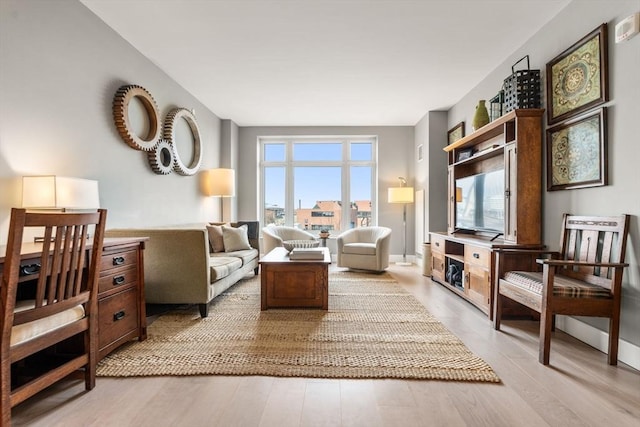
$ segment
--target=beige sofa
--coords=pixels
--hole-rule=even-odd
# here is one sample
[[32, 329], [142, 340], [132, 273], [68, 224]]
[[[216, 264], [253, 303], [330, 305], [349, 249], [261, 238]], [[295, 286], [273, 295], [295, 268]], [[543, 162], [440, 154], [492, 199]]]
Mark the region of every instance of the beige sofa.
[[241, 279], [251, 273], [258, 274], [259, 248], [259, 221], [246, 221], [231, 224], [234, 228], [246, 224], [248, 229], [248, 238], [251, 248], [232, 252], [213, 252], [209, 242], [209, 235], [205, 224], [192, 224], [158, 228], [112, 229], [105, 232], [106, 237], [144, 236], [149, 238], [145, 245], [144, 256], [145, 298], [146, 303], [167, 304], [198, 304], [202, 318], [208, 316], [208, 304], [217, 296]]

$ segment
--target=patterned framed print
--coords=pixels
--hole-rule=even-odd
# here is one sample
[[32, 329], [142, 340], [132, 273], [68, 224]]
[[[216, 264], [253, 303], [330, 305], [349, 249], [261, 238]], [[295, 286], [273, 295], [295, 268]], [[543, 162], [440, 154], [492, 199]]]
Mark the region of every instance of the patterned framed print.
[[608, 101], [608, 61], [607, 38], [607, 24], [605, 23], [587, 35], [555, 58], [546, 65], [547, 83], [547, 125], [554, 125], [589, 109]]
[[548, 191], [591, 187], [607, 185], [607, 141], [606, 106], [595, 111], [547, 130], [547, 187]]
[[451, 129], [447, 132], [447, 144], [449, 145], [464, 137], [465, 135], [465, 131], [464, 120], [456, 125]]

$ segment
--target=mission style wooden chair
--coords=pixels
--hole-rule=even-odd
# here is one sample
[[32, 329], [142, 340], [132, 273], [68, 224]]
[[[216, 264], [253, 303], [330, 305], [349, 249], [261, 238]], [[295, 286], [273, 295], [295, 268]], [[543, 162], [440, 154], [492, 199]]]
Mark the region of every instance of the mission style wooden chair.
[[[12, 209], [5, 262], [0, 285], [0, 322], [1, 334], [0, 357], [1, 414], [0, 426], [9, 426], [11, 421], [11, 408], [59, 380], [80, 369], [84, 370], [85, 390], [91, 390], [95, 385], [95, 374], [97, 359], [97, 300], [99, 265], [102, 253], [104, 231], [106, 219], [106, 210], [90, 213], [28, 213], [23, 209]], [[31, 371], [24, 379], [15, 374], [24, 359], [76, 335], [81, 339], [82, 354], [75, 354], [35, 377]], [[25, 272], [21, 264], [21, 248], [25, 227], [44, 227], [44, 240], [37, 275], [33, 271]], [[27, 300], [17, 300], [18, 288], [27, 287], [28, 273], [36, 278], [34, 298]], [[86, 239], [88, 228], [94, 224], [95, 228], [92, 244]], [[44, 362], [52, 362], [53, 357], [48, 357]], [[92, 253], [87, 256], [88, 248]]]
[[[494, 328], [499, 331], [503, 312], [511, 300], [523, 305], [540, 314], [539, 362], [545, 365], [549, 364], [550, 341], [556, 314], [603, 317], [609, 318], [609, 339], [608, 362], [611, 366], [617, 363], [622, 278], [624, 267], [628, 266], [624, 261], [629, 223], [629, 215], [607, 217], [575, 216], [564, 213], [559, 252], [531, 251], [531, 259], [523, 261], [522, 251], [518, 250], [519, 258], [510, 250], [501, 250], [497, 257], [496, 266], [498, 277], [494, 307]], [[541, 259], [542, 255], [551, 255], [550, 259]]]

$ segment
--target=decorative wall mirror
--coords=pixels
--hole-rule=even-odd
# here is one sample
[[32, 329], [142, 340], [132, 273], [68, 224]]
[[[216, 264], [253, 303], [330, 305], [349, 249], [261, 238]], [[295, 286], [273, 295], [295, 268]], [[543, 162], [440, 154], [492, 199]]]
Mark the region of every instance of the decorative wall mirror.
[[[198, 126], [194, 114], [186, 108], [177, 108], [170, 111], [167, 115], [164, 124], [164, 138], [169, 141], [173, 147], [174, 163], [174, 169], [178, 174], [187, 176], [196, 174], [200, 166], [202, 158], [202, 143]], [[180, 145], [186, 142], [180, 139], [186, 139], [183, 134], [179, 134], [184, 138], [179, 138], [177, 130], [181, 119], [185, 120], [191, 132], [193, 149], [191, 161], [188, 166], [183, 162], [179, 153], [179, 149]]]
[[[113, 114], [116, 127], [120, 135], [129, 146], [137, 150], [148, 151], [154, 150], [161, 136], [161, 123], [159, 117], [159, 110], [153, 98], [149, 92], [141, 86], [135, 85], [124, 85], [119, 88], [114, 96], [113, 107]], [[146, 114], [146, 123], [143, 127], [147, 130], [142, 132], [142, 135], [138, 135], [132, 122], [130, 116], [130, 110], [135, 108], [131, 105], [134, 100], [139, 101], [142, 105]]]
[[170, 174], [173, 171], [175, 159], [174, 148], [166, 139], [160, 139], [156, 148], [148, 153], [148, 160], [152, 170], [157, 174], [164, 175]]

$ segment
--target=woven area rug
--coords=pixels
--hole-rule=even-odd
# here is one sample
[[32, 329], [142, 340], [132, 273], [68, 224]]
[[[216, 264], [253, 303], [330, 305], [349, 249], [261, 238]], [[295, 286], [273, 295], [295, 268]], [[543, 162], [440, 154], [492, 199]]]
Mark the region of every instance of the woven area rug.
[[103, 359], [98, 366], [98, 376], [128, 377], [133, 376], [238, 375], [290, 376], [333, 378], [404, 378], [467, 381], [501, 382], [493, 370], [480, 358], [471, 353], [459, 339], [453, 335], [387, 273], [381, 275], [347, 272], [331, 272], [330, 277], [329, 311], [313, 310], [283, 309], [260, 311], [260, 286], [259, 276], [243, 280], [215, 299], [210, 308], [208, 318], [201, 319], [196, 306], [183, 310], [176, 310], [161, 316], [150, 325], [147, 341], [130, 343]]

